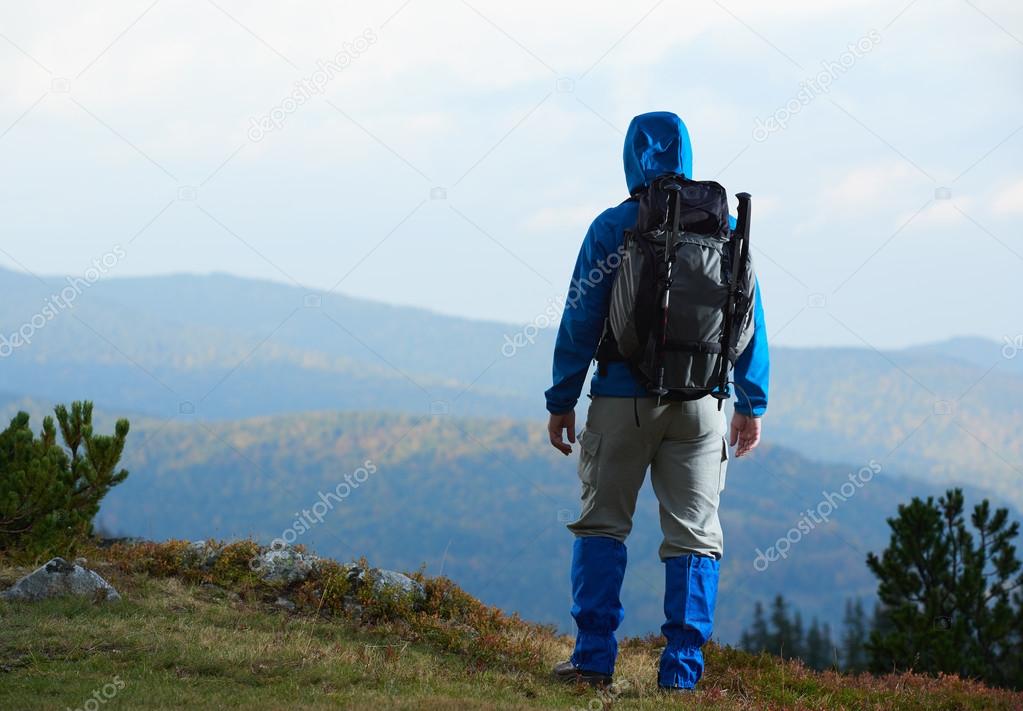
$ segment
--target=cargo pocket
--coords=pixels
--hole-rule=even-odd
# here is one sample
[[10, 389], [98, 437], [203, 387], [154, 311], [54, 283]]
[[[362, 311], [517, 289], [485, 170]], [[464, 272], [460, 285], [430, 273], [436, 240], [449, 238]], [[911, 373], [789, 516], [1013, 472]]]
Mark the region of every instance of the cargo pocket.
[[719, 494], [723, 491], [725, 487], [727, 468], [729, 457], [728, 443], [726, 437], [722, 437], [721, 443], [722, 441], [719, 475]]
[[599, 448], [602, 434], [585, 429], [579, 434], [580, 454], [579, 466], [578, 471], [579, 477], [583, 484], [590, 486], [596, 486], [599, 472]]

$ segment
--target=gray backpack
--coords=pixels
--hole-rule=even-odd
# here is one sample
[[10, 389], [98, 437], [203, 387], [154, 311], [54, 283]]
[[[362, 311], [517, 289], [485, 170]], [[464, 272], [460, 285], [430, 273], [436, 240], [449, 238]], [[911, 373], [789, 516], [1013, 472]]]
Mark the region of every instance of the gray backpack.
[[709, 394], [722, 401], [729, 397], [729, 373], [752, 336], [754, 274], [749, 248], [750, 194], [739, 193], [738, 221], [735, 230], [730, 228], [726, 190], [715, 181], [690, 181], [683, 176], [667, 174], [656, 179], [640, 196], [637, 224], [625, 233], [622, 257], [612, 289], [609, 313], [597, 354], [598, 365], [604, 373], [608, 362], [625, 361], [639, 381], [661, 401], [695, 400]]

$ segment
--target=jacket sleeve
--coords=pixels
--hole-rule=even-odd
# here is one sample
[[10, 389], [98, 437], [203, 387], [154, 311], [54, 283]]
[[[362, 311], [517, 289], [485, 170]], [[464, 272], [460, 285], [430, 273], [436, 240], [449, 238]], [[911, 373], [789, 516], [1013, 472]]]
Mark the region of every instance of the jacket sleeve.
[[614, 236], [609, 226], [599, 216], [591, 225], [583, 241], [570, 283], [555, 345], [553, 361], [553, 385], [545, 392], [547, 411], [556, 414], [566, 413], [574, 408], [580, 396], [590, 364], [596, 353], [608, 307], [616, 263], [609, 263], [608, 256], [614, 249]]
[[736, 389], [735, 411], [745, 415], [762, 416], [767, 410], [770, 365], [769, 350], [760, 287], [757, 281], [755, 287], [754, 312], [754, 331], [751, 340], [736, 362], [734, 370], [734, 378]]

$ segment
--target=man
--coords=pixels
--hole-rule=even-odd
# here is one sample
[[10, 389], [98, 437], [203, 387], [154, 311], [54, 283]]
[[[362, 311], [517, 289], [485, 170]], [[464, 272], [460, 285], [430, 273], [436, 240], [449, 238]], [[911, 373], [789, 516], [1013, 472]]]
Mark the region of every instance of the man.
[[[767, 399], [770, 360], [758, 285], [752, 303], [752, 335], [735, 362], [734, 382], [737, 395], [729, 434], [726, 439], [725, 418], [713, 396], [658, 405], [658, 401], [634, 376], [626, 362], [603, 362], [591, 380], [589, 412], [579, 439], [583, 513], [568, 527], [575, 535], [572, 566], [573, 614], [578, 630], [573, 657], [555, 667], [554, 677], [564, 682], [610, 683], [617, 653], [615, 632], [625, 615], [619, 598], [626, 565], [626, 539], [631, 529], [637, 496], [648, 467], [659, 504], [663, 541], [658, 552], [666, 567], [663, 634], [668, 642], [661, 656], [658, 683], [664, 689], [692, 689], [703, 673], [702, 645], [710, 638], [723, 543], [718, 511], [730, 443], [741, 457], [758, 446]], [[692, 180], [692, 152], [686, 124], [672, 112], [653, 112], [634, 117], [626, 135], [623, 158], [630, 199], [601, 213], [589, 228], [579, 254], [555, 347], [552, 386], [546, 393], [551, 445], [568, 456], [576, 439], [574, 410], [603, 331], [624, 233], [637, 222], [637, 197], [659, 176], [674, 172]]]

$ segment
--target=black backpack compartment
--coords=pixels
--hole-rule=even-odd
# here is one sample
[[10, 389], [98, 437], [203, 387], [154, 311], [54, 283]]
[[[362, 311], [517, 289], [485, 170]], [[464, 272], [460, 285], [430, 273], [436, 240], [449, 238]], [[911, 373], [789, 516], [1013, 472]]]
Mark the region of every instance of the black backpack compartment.
[[[623, 257], [612, 290], [609, 314], [596, 357], [603, 372], [608, 361], [626, 361], [637, 378], [648, 390], [657, 391], [659, 382], [667, 393], [662, 396], [670, 401], [702, 398], [720, 386], [722, 367], [730, 367], [750, 335], [753, 268], [747, 259], [738, 277], [730, 327], [726, 327], [730, 285], [736, 243], [729, 224], [726, 190], [719, 183], [690, 181], [681, 176], [667, 175], [656, 179], [640, 197], [636, 227], [626, 232]], [[675, 261], [672, 268], [666, 340], [662, 348], [663, 288], [667, 278], [666, 241], [672, 227], [666, 215], [671, 187], [679, 186], [680, 226], [674, 241]], [[722, 364], [722, 344], [728, 331], [729, 346]]]
[[[725, 309], [729, 293], [726, 241], [718, 238], [694, 235], [683, 235], [676, 250], [675, 276], [671, 286], [670, 303], [684, 304], [685, 308], [669, 309], [666, 342], [661, 356], [665, 370], [664, 387], [698, 396], [705, 394], [714, 386], [718, 370]], [[660, 332], [658, 328], [651, 341], [655, 348], [659, 344]]]

